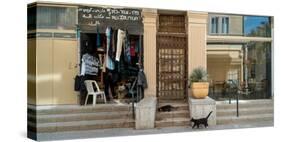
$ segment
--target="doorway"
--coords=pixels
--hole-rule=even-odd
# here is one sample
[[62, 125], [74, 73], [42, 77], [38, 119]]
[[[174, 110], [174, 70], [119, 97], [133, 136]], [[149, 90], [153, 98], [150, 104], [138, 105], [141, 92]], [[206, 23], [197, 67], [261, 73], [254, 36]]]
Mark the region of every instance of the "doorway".
[[187, 90], [187, 39], [185, 27], [185, 15], [163, 15], [159, 14], [159, 27], [157, 33], [157, 95], [158, 99], [182, 99], [186, 98]]

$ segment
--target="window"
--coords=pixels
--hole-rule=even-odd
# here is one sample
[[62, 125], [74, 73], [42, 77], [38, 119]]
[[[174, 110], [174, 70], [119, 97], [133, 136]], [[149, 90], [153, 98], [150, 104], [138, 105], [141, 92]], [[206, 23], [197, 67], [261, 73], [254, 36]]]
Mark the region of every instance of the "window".
[[244, 16], [244, 34], [245, 36], [258, 37], [271, 37], [271, 19], [270, 17], [262, 16]]
[[48, 7], [40, 6], [42, 7], [37, 7], [37, 28], [42, 29], [73, 29], [75, 28], [76, 20], [76, 10], [75, 8], [57, 7]]
[[229, 34], [229, 17], [223, 16], [212, 16], [210, 20], [211, 20], [210, 23], [210, 32], [209, 30], [210, 34]]
[[221, 33], [226, 34], [230, 33], [229, 32], [229, 17], [223, 17], [221, 18], [222, 20], [222, 24], [221, 29], [222, 27], [221, 32]]
[[28, 25], [27, 26], [28, 30], [32, 30], [36, 29], [36, 7], [31, 7], [27, 9], [28, 18], [27, 16]]
[[212, 17], [211, 20], [211, 33], [218, 33], [218, 29], [219, 17]]

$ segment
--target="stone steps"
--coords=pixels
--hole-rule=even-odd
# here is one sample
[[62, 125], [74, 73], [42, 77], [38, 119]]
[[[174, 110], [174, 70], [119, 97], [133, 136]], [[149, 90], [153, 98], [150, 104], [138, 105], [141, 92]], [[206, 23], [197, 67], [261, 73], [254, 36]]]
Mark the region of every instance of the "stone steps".
[[[257, 100], [245, 101], [241, 100], [240, 102], [239, 100], [239, 108], [244, 108], [242, 107], [249, 108], [255, 108], [263, 106], [268, 107], [273, 107], [273, 101], [271, 100]], [[228, 104], [228, 102], [217, 102], [216, 105], [217, 109], [226, 109], [235, 108], [236, 110], [236, 102], [232, 102], [231, 104]]]
[[36, 106], [38, 107], [29, 106], [28, 111], [28, 130], [39, 133], [54, 132], [70, 131], [91, 130], [99, 129], [118, 128], [134, 128], [135, 122], [132, 116], [132, 109], [130, 105], [108, 104], [98, 104], [94, 107], [90, 105], [85, 106], [71, 105], [47, 106]]
[[176, 107], [177, 108], [173, 111], [186, 110], [188, 110], [188, 104], [186, 103], [159, 103], [158, 108], [162, 106], [169, 105], [174, 106], [172, 107]]
[[[273, 113], [273, 108], [271, 107], [259, 108], [255, 108], [251, 107], [253, 108], [239, 108], [239, 114], [240, 116], [247, 115], [263, 114], [268, 113]], [[237, 112], [236, 113], [236, 108], [234, 109], [221, 109], [217, 110], [217, 116], [221, 116], [219, 117], [226, 116], [236, 116]]]
[[251, 100], [243, 101], [243, 100], [239, 102], [239, 117], [236, 117], [236, 103], [229, 104], [226, 102], [217, 102], [216, 109], [217, 109], [216, 116], [217, 114], [216, 119], [217, 125], [230, 124], [246, 124], [262, 122], [272, 122], [273, 124], [274, 114], [274, 109], [273, 100]]
[[169, 127], [190, 127], [190, 119], [184, 118], [165, 118], [165, 119], [158, 121], [155, 122], [155, 126], [156, 128]]
[[156, 119], [156, 120], [160, 120], [166, 118], [179, 118], [177, 117], [183, 118], [187, 118], [189, 115], [189, 111], [185, 110], [181, 110], [177, 111], [165, 112], [157, 112]]
[[54, 132], [69, 131], [88, 130], [102, 129], [115, 128], [127, 128], [134, 127], [134, 125], [135, 123], [133, 119], [128, 118], [127, 120], [123, 119], [107, 120], [102, 120], [84, 121], [66, 122], [45, 123], [37, 123], [37, 126], [34, 125], [36, 124], [29, 122], [28, 125], [29, 127], [36, 128], [37, 133]]
[[169, 100], [159, 99], [158, 102], [158, 108], [162, 106], [169, 105], [170, 105], [177, 108], [169, 112], [159, 112], [157, 108], [155, 123], [155, 127], [157, 128], [170, 127], [189, 127], [190, 125], [189, 111], [188, 104], [185, 100]]
[[35, 116], [30, 114], [28, 117], [28, 120], [32, 120], [31, 121], [36, 119], [37, 123], [43, 123], [62, 122], [76, 121], [87, 120], [100, 120], [117, 119], [121, 119], [119, 118], [126, 119], [132, 117], [132, 111], [122, 111], [118, 112], [104, 112], [84, 113], [58, 114], [53, 114], [47, 115], [47, 114]]
[[48, 115], [53, 114], [60, 114], [79, 113], [84, 113], [101, 112], [105, 112], [124, 111], [131, 111], [131, 107], [127, 105], [113, 105], [103, 104], [99, 104], [94, 107], [90, 105], [85, 106], [81, 106], [75, 105], [76, 106], [69, 105], [65, 105], [53, 107], [45, 106], [36, 107], [36, 112], [34, 108], [33, 109], [31, 108], [28, 109], [28, 113], [31, 114], [44, 115], [44, 114]]
[[248, 123], [260, 122], [267, 121], [273, 121], [273, 114], [269, 114], [271, 113], [267, 114], [263, 114], [247, 115], [240, 115], [239, 117], [233, 116], [217, 117], [217, 125], [224, 124], [231, 124]]

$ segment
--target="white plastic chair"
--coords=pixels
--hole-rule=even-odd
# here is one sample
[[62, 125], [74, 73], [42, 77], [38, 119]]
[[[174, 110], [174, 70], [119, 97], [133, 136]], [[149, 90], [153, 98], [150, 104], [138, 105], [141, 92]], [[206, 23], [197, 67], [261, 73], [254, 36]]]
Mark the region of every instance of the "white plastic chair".
[[[88, 100], [88, 96], [91, 95], [93, 96], [93, 106], [95, 106], [96, 102], [96, 98], [99, 94], [102, 98], [103, 100], [104, 98], [104, 103], [106, 103], [106, 99], [104, 91], [100, 91], [99, 87], [96, 81], [92, 80], [85, 80], [84, 82], [88, 93], [87, 94], [85, 102], [84, 106], [85, 105], [86, 105]], [[95, 92], [93, 85], [94, 84], [97, 90]]]

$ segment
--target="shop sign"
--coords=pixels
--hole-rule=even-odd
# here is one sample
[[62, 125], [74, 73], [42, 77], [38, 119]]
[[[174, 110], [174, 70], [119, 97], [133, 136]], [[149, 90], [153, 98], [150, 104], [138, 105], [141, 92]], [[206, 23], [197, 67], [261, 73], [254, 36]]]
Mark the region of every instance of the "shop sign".
[[141, 10], [139, 9], [110, 8], [94, 7], [90, 7], [82, 6], [78, 8], [78, 22], [81, 29], [83, 32], [83, 30], [95, 32], [95, 30], [93, 30], [97, 25], [101, 30], [99, 31], [105, 31], [106, 27], [110, 26], [114, 28], [120, 28], [126, 30], [127, 30], [133, 34], [139, 34], [143, 32], [143, 27], [141, 15]]

